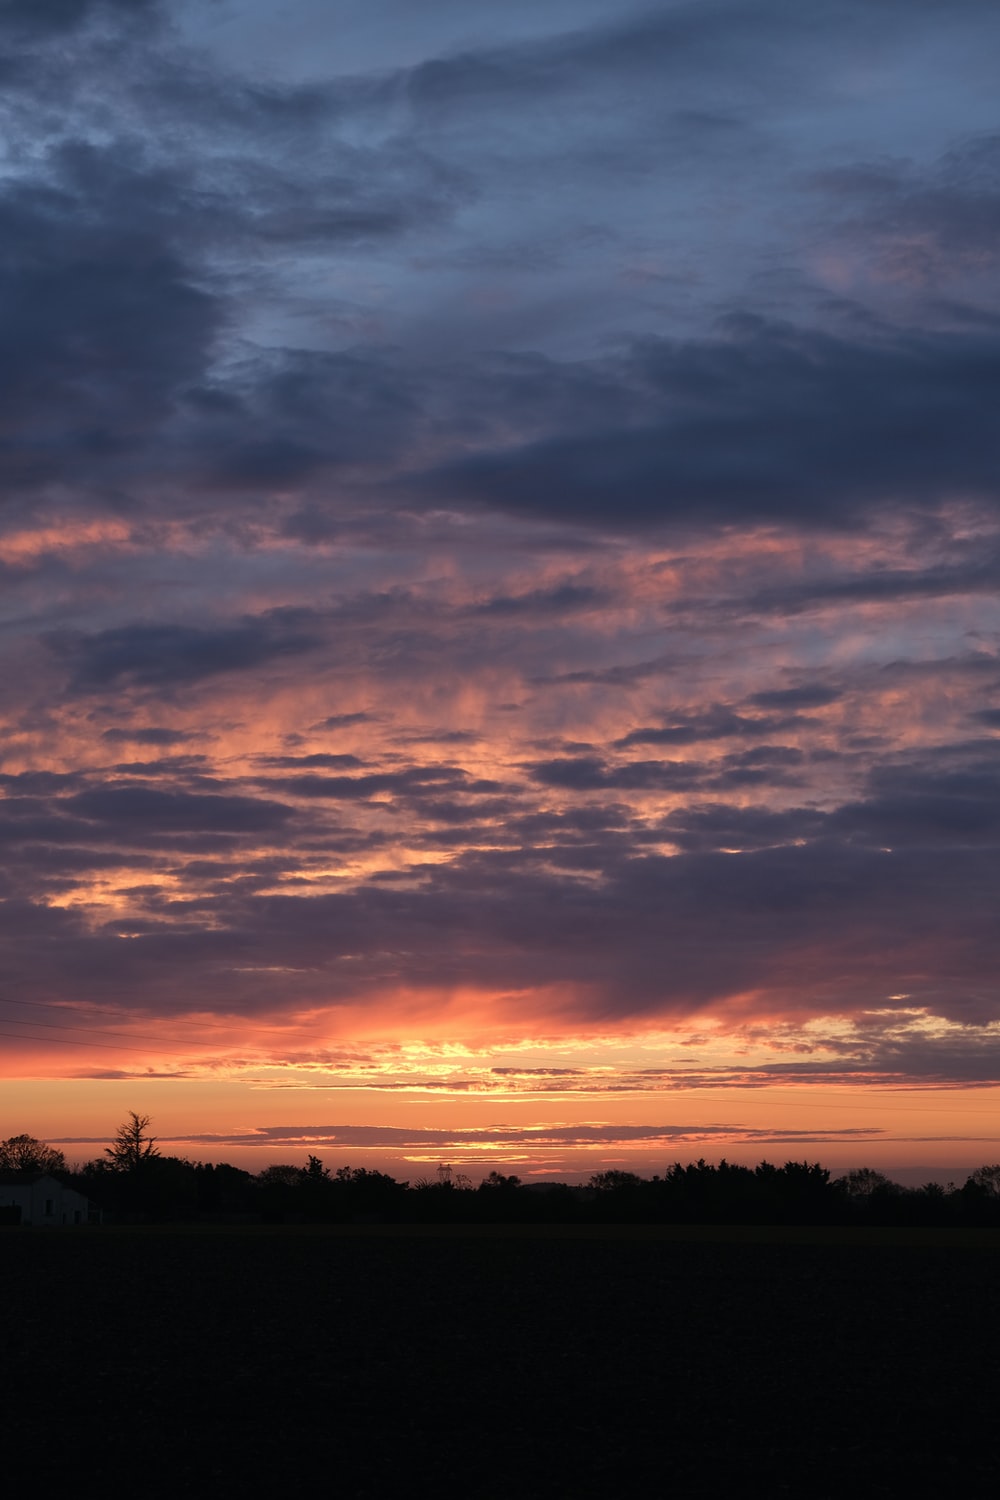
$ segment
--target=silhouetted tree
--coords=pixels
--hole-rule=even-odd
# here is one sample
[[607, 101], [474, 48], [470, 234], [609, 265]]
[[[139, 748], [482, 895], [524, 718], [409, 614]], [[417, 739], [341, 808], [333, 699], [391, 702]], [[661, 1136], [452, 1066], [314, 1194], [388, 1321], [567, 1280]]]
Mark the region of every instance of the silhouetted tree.
[[337, 1170], [334, 1180], [339, 1184], [348, 1185], [354, 1188], [375, 1189], [382, 1191], [396, 1191], [408, 1188], [408, 1183], [400, 1183], [390, 1175], [374, 1169], [362, 1168], [352, 1168], [345, 1166]]
[[532, 1196], [524, 1190], [521, 1179], [514, 1174], [507, 1175], [493, 1169], [480, 1183], [476, 1193], [475, 1218], [481, 1222], [490, 1223], [507, 1223], [524, 1222], [533, 1209]]
[[[975, 1169], [961, 1188], [930, 1183], [908, 1190], [873, 1168], [858, 1168], [831, 1182], [829, 1170], [816, 1163], [787, 1161], [780, 1167], [763, 1160], [754, 1168], [730, 1162], [674, 1164], [664, 1175], [646, 1179], [631, 1171], [609, 1169], [592, 1175], [587, 1186], [531, 1182], [493, 1170], [474, 1189], [468, 1177], [444, 1163], [412, 1186], [376, 1170], [343, 1166], [331, 1172], [312, 1154], [304, 1167], [276, 1163], [254, 1176], [226, 1164], [196, 1163], [160, 1154], [148, 1132], [149, 1118], [132, 1113], [103, 1157], [80, 1168], [74, 1182], [113, 1216], [140, 1222], [224, 1215], [244, 1219], [259, 1215], [266, 1223], [374, 1223], [397, 1222], [466, 1223], [716, 1223], [1000, 1226], [1000, 1162]], [[0, 1165], [62, 1167], [62, 1155], [30, 1137], [19, 1136], [0, 1143]]]
[[62, 1152], [26, 1134], [22, 1134], [7, 1139], [0, 1143], [0, 1170], [6, 1171], [43, 1172], [64, 1172], [66, 1168], [65, 1156]]
[[837, 1180], [837, 1187], [853, 1200], [859, 1201], [897, 1189], [896, 1185], [885, 1175], [871, 1168], [858, 1168], [849, 1172]]
[[234, 1214], [246, 1214], [252, 1211], [254, 1179], [249, 1172], [226, 1163], [196, 1163], [193, 1168], [195, 1193], [195, 1199], [199, 1213], [211, 1216], [223, 1213]]
[[308, 1155], [306, 1167], [300, 1171], [296, 1188], [296, 1207], [300, 1216], [311, 1222], [328, 1222], [336, 1217], [336, 1205], [334, 1201], [333, 1184], [329, 1171], [324, 1167], [321, 1159], [314, 1155]]
[[[837, 1217], [838, 1196], [830, 1184], [830, 1172], [817, 1163], [787, 1161], [780, 1169], [774, 1170], [767, 1183], [768, 1199], [760, 1205], [767, 1220], [785, 1223], [812, 1223]], [[755, 1178], [762, 1176], [760, 1166], [755, 1173]]]
[[356, 1223], [397, 1222], [406, 1215], [409, 1184], [399, 1182], [388, 1174], [372, 1169], [345, 1166], [337, 1170], [333, 1180], [331, 1198], [335, 1206], [336, 1217], [339, 1221]]
[[972, 1172], [958, 1194], [961, 1215], [965, 1222], [985, 1226], [1000, 1224], [1000, 1164], [981, 1166]]
[[155, 1139], [147, 1134], [150, 1118], [130, 1111], [128, 1120], [119, 1129], [113, 1142], [105, 1151], [113, 1170], [128, 1173], [134, 1176], [140, 1172], [146, 1163], [160, 1154], [155, 1147]]
[[598, 1191], [603, 1192], [622, 1191], [642, 1186], [643, 1180], [638, 1174], [629, 1171], [617, 1169], [609, 1169], [592, 1175], [589, 1180], [589, 1186]]
[[1000, 1199], [1000, 1164], [993, 1164], [979, 1167], [972, 1172], [968, 1180], [987, 1198]]
[[307, 1166], [302, 1171], [302, 1176], [305, 1181], [311, 1183], [330, 1182], [330, 1172], [324, 1167], [320, 1158], [310, 1154], [307, 1159]]
[[668, 1170], [657, 1190], [662, 1216], [670, 1222], [740, 1222], [749, 1217], [757, 1217], [753, 1207], [767, 1196], [762, 1183], [778, 1170], [764, 1161], [758, 1170], [759, 1182], [749, 1168], [728, 1163], [724, 1158], [716, 1167], [700, 1159], [685, 1166], [677, 1162]]
[[518, 1189], [523, 1185], [521, 1179], [515, 1175], [505, 1175], [493, 1169], [480, 1183], [480, 1188], [488, 1190], [511, 1191]]
[[852, 1217], [873, 1224], [890, 1224], [903, 1221], [906, 1217], [905, 1191], [899, 1184], [894, 1182], [882, 1173], [870, 1168], [859, 1168], [849, 1172], [833, 1184], [845, 1201]]
[[264, 1187], [282, 1186], [292, 1187], [297, 1184], [301, 1175], [301, 1169], [289, 1164], [273, 1164], [263, 1169], [257, 1176], [257, 1182]]

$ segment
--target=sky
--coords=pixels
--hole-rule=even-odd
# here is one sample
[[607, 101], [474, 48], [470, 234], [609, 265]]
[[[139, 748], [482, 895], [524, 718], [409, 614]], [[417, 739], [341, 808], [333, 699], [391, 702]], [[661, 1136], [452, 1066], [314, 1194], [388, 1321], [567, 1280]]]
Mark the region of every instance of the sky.
[[414, 1181], [443, 1161], [466, 1173], [578, 1178], [613, 1166], [653, 1173], [680, 1159], [797, 1160], [942, 1174], [1000, 1159], [1000, 127], [996, 90], [1000, 11], [974, 0], [479, 0], [2, 0], [0, 16], [0, 1135], [36, 1134], [80, 1161], [97, 1156], [130, 1109], [150, 1116], [162, 1150], [193, 1159], [375, 1166]]

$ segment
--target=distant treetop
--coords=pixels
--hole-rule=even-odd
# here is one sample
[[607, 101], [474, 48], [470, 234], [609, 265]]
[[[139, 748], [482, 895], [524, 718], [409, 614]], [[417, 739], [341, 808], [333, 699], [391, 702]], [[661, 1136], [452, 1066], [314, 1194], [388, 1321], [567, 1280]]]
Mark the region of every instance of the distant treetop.
[[112, 1144], [104, 1149], [113, 1170], [134, 1173], [138, 1172], [146, 1161], [161, 1154], [155, 1149], [155, 1139], [147, 1133], [151, 1118], [129, 1111], [129, 1120], [120, 1127]]
[[66, 1170], [65, 1156], [62, 1152], [26, 1134], [21, 1134], [9, 1138], [0, 1143], [0, 1171], [37, 1172], [54, 1172]]

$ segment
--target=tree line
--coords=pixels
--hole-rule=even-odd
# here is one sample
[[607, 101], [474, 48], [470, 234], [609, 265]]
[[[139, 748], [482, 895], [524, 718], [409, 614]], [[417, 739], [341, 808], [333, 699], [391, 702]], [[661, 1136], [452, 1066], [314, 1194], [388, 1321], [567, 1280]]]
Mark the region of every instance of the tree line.
[[752, 1167], [727, 1162], [676, 1164], [649, 1178], [621, 1169], [594, 1173], [586, 1184], [533, 1183], [493, 1170], [477, 1184], [445, 1163], [412, 1184], [371, 1168], [327, 1168], [319, 1157], [309, 1154], [305, 1165], [276, 1164], [254, 1174], [226, 1163], [202, 1163], [160, 1153], [148, 1117], [131, 1112], [101, 1157], [70, 1171], [61, 1151], [24, 1134], [0, 1142], [0, 1173], [49, 1173], [93, 1199], [111, 1222], [408, 1223], [603, 1223], [843, 1225], [1000, 1227], [1000, 1164], [979, 1166], [962, 1185], [930, 1183], [907, 1189], [872, 1168], [859, 1168], [836, 1178], [818, 1163], [788, 1161], [781, 1166], [764, 1161]]

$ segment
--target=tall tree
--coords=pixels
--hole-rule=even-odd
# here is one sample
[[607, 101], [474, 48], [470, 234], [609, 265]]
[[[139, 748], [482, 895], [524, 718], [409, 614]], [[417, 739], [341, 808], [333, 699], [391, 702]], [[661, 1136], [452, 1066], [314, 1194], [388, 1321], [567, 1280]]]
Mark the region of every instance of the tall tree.
[[0, 1142], [0, 1171], [50, 1172], [66, 1170], [65, 1156], [62, 1152], [26, 1134], [21, 1134]]
[[160, 1155], [155, 1146], [155, 1139], [147, 1133], [151, 1117], [130, 1111], [128, 1120], [119, 1129], [112, 1144], [105, 1149], [113, 1170], [136, 1174], [147, 1161]]

